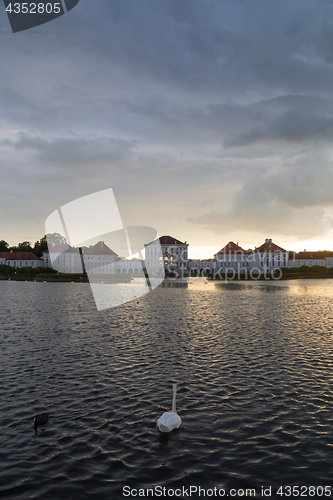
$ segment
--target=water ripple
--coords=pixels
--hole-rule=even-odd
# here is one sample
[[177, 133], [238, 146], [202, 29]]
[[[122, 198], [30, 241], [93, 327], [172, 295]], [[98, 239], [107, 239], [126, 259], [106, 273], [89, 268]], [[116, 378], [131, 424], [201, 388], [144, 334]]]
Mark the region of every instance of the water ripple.
[[[193, 486], [229, 488], [256, 488], [259, 496], [260, 487], [291, 484], [328, 485], [332, 482], [331, 461], [333, 454], [332, 436], [333, 372], [332, 285], [322, 281], [262, 284], [240, 283], [200, 285], [199, 281], [185, 287], [163, 286], [138, 301], [98, 313], [95, 308], [89, 285], [77, 284], [10, 283], [1, 281], [0, 286], [3, 306], [0, 318], [1, 374], [0, 397], [0, 490], [2, 499], [94, 499], [123, 498], [122, 487], [129, 484], [133, 488]], [[171, 406], [171, 384], [178, 382], [177, 407], [183, 421], [182, 428], [166, 436], [160, 435], [156, 428], [156, 419]], [[32, 416], [43, 411], [51, 412], [49, 422], [34, 432]]]

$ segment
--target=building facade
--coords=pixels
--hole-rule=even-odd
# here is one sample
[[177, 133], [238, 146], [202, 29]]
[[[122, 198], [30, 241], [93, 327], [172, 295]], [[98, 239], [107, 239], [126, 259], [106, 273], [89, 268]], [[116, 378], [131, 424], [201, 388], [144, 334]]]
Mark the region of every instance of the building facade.
[[115, 264], [118, 259], [117, 254], [112, 250], [102, 241], [98, 242], [98, 243], [83, 251], [83, 259], [85, 271], [88, 274], [116, 274]]
[[248, 267], [248, 253], [236, 243], [230, 241], [227, 245], [214, 255], [215, 267], [215, 273], [225, 273], [229, 271], [233, 271], [243, 275], [247, 271]]
[[43, 259], [39, 258], [32, 252], [21, 252], [10, 251], [6, 252], [0, 252], [0, 264], [8, 265], [9, 266], [18, 268], [27, 267], [34, 267], [32, 268], [40, 267], [44, 267], [44, 263]]
[[261, 273], [265, 273], [267, 271], [271, 271], [277, 268], [284, 268], [289, 266], [289, 252], [272, 242], [272, 239], [266, 239], [264, 243], [253, 251], [248, 252], [248, 257], [249, 267], [255, 267], [260, 270]]
[[308, 252], [305, 250], [302, 252], [296, 253], [293, 259], [289, 261], [289, 267], [293, 267], [310, 266], [308, 267], [317, 266], [322, 266], [330, 268], [333, 267], [333, 252], [327, 251]]
[[50, 267], [62, 273], [69, 273], [82, 274], [83, 270], [82, 261], [79, 249], [76, 249], [67, 244], [65, 239], [60, 241], [61, 242], [50, 247], [49, 250], [43, 252], [43, 259], [45, 263], [45, 267]]
[[163, 236], [145, 245], [145, 260], [134, 258], [130, 260], [120, 257], [102, 241], [84, 250], [81, 255], [79, 249], [69, 246], [65, 239], [54, 245], [48, 251], [44, 251], [42, 259], [38, 257], [32, 252], [18, 252], [12, 251], [0, 252], [0, 263], [14, 267], [48, 267], [53, 268], [63, 273], [113, 274], [126, 274], [143, 277], [146, 270], [151, 276], [171, 275], [176, 276], [194, 276], [208, 274], [219, 274], [233, 273], [241, 275], [254, 272], [264, 274], [279, 268], [309, 266], [323, 266], [329, 268], [333, 268], [333, 252], [327, 251], [308, 252], [304, 251], [294, 254], [293, 258], [289, 258], [289, 252], [276, 244], [270, 239], [266, 239], [262, 245], [252, 250], [245, 250], [236, 243], [230, 241], [210, 259], [188, 259], [188, 253], [189, 243], [181, 241], [171, 236]]
[[209, 273], [209, 274], [213, 272], [216, 268], [216, 262], [213, 258], [211, 259], [189, 259], [187, 263], [187, 269], [189, 276], [195, 276], [199, 274], [202, 275]]
[[50, 267], [55, 269], [61, 273], [66, 273], [70, 274], [74, 273], [81, 274], [85, 272], [89, 275], [105, 274], [109, 275], [116, 274], [120, 274], [143, 275], [143, 265], [144, 261], [136, 258], [130, 259], [125, 259], [120, 257], [102, 241], [82, 251], [81, 256], [79, 249], [74, 248], [67, 244], [65, 239], [53, 246], [47, 251], [43, 251], [43, 260], [46, 267]]
[[167, 273], [173, 273], [177, 275], [182, 275], [187, 272], [188, 256], [188, 248], [189, 244], [185, 241], [183, 242], [171, 236], [162, 236], [157, 240], [148, 244], [145, 244], [145, 259], [147, 270], [155, 270], [159, 273], [162, 265]]

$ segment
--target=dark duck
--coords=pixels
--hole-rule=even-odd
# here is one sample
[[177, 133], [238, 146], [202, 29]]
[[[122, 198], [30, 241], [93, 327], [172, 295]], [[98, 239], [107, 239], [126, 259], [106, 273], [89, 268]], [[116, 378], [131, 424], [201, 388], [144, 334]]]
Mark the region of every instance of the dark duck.
[[41, 413], [43, 414], [36, 415], [34, 418], [34, 428], [36, 432], [37, 430], [37, 429], [39, 425], [43, 425], [47, 423], [49, 418], [49, 414], [45, 413]]

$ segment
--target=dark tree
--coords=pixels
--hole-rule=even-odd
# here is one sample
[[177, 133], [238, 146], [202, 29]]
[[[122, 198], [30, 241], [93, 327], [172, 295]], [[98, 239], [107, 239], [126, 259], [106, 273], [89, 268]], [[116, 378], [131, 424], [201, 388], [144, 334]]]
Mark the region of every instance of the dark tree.
[[48, 249], [48, 244], [46, 235], [44, 235], [41, 239], [40, 241], [36, 241], [34, 245], [33, 252], [37, 255], [41, 257], [44, 251]]
[[17, 246], [17, 250], [23, 252], [32, 252], [31, 242], [25, 241], [20, 243]]
[[0, 240], [0, 250], [1, 252], [5, 252], [9, 250], [9, 245], [6, 241], [2, 240]]

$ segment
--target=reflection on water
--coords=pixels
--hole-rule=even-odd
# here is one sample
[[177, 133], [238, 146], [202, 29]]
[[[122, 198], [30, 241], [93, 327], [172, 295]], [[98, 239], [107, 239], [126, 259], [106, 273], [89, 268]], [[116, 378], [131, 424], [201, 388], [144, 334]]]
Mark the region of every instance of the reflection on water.
[[163, 281], [160, 286], [163, 288], [188, 288], [189, 285], [187, 281], [177, 279], [173, 280], [171, 279], [167, 279]]
[[121, 305], [149, 293], [149, 288], [148, 281], [144, 278], [134, 278], [128, 283], [107, 283], [94, 281], [90, 281], [92, 291], [97, 307], [99, 311]]
[[[154, 291], [123, 306], [97, 312], [89, 284], [0, 282], [2, 305], [0, 320], [1, 372], [0, 399], [0, 497], [18, 499], [108, 499], [121, 499], [124, 484], [138, 489], [160, 485], [174, 488], [193, 485], [209, 488], [256, 488], [259, 496], [261, 486], [298, 485], [332, 485], [332, 398], [333, 363], [332, 312], [333, 284], [325, 280], [308, 280], [261, 283], [246, 282], [226, 284], [193, 279], [186, 281], [165, 282]], [[156, 422], [162, 412], [171, 409], [172, 385], [178, 383], [177, 410], [184, 423], [178, 432], [162, 437], [156, 428]], [[32, 417], [44, 411], [50, 412], [50, 421], [35, 434]]]

